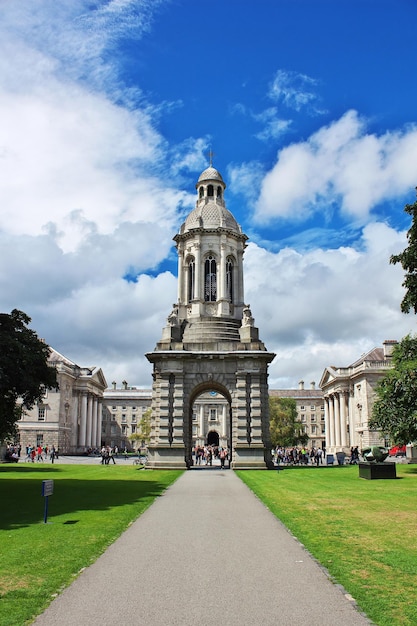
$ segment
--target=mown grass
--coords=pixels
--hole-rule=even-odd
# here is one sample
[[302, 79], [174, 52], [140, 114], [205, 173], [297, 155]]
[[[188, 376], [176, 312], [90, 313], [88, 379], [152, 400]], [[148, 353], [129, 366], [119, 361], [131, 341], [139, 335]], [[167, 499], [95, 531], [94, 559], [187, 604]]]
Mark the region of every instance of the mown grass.
[[[67, 465], [41, 466], [25, 465], [0, 465], [0, 499], [1, 503], [0, 528], [0, 626], [20, 626], [31, 622], [34, 617], [42, 612], [60, 590], [67, 586], [82, 569], [90, 564], [180, 475], [181, 471], [144, 471], [135, 466]], [[54, 479], [54, 493], [49, 498], [47, 523], [44, 523], [44, 499], [42, 495], [42, 480]]]
[[267, 472], [239, 471], [238, 475], [249, 487], [288, 528], [308, 550], [355, 599], [359, 606], [377, 626], [415, 626], [417, 622], [416, 584], [417, 558], [416, 508], [417, 504], [417, 468], [412, 465], [397, 465], [397, 480], [365, 480], [358, 477], [358, 466], [326, 468], [298, 468]]

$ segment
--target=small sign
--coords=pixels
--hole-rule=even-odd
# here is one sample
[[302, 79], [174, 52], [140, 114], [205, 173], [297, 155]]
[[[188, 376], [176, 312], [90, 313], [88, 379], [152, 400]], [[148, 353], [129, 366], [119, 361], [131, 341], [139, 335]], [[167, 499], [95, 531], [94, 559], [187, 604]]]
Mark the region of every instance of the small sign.
[[46, 497], [53, 494], [54, 485], [54, 481], [52, 480], [43, 480], [42, 483], [42, 496]]

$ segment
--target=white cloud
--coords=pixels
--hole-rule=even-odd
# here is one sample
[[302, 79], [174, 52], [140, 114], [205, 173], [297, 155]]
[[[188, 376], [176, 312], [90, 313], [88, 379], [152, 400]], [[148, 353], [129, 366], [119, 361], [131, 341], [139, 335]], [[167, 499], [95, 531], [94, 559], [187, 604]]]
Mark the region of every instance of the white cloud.
[[417, 178], [417, 127], [411, 126], [402, 131], [390, 132], [381, 135], [367, 134], [365, 125], [355, 111], [349, 111], [338, 120], [316, 132], [306, 141], [293, 144], [280, 150], [275, 166], [264, 176], [254, 218], [263, 223], [279, 217], [301, 220], [335, 202], [339, 203], [343, 213], [365, 223], [373, 209], [380, 203], [406, 193], [415, 185]]
[[413, 317], [400, 313], [400, 303], [403, 297], [402, 282], [403, 278], [402, 267], [389, 265], [390, 255], [403, 249], [406, 244], [405, 233], [398, 233], [383, 223], [374, 223], [365, 227], [362, 236], [362, 251], [347, 247], [325, 250], [318, 249], [303, 253], [288, 248], [274, 254], [250, 243], [245, 253], [245, 298], [251, 305], [256, 324], [268, 350], [278, 354], [270, 369], [270, 386], [275, 387], [295, 386], [301, 377], [308, 383], [314, 380], [317, 384], [325, 367], [330, 364], [349, 365], [365, 351], [382, 344], [385, 339], [399, 339], [412, 330], [415, 322]]
[[284, 105], [289, 108], [298, 111], [308, 108], [311, 112], [319, 112], [314, 103], [319, 99], [314, 90], [318, 85], [318, 81], [304, 74], [280, 69], [276, 73], [269, 87], [268, 95], [270, 99]]

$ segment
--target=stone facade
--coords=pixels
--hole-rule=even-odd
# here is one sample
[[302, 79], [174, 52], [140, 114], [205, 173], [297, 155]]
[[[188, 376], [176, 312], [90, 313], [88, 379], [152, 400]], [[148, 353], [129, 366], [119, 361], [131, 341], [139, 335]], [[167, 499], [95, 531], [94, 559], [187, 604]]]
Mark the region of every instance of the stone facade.
[[130, 436], [138, 432], [140, 423], [144, 414], [151, 407], [152, 389], [141, 389], [134, 387], [128, 387], [127, 382], [123, 382], [121, 388], [117, 388], [114, 381], [112, 388], [105, 390], [103, 397], [102, 430], [102, 439], [104, 444], [113, 447], [117, 447], [121, 450], [127, 449], [128, 451], [137, 450], [139, 442], [131, 441]]
[[73, 454], [82, 453], [91, 448], [98, 448], [101, 444], [102, 401], [104, 389], [108, 386], [101, 369], [80, 367], [56, 351], [52, 349], [49, 359], [49, 365], [56, 368], [58, 388], [46, 391], [42, 401], [30, 410], [26, 411], [18, 423], [20, 441], [23, 450], [28, 446], [39, 445], [51, 447], [55, 446], [62, 454]]
[[325, 405], [325, 425], [327, 445], [327, 452], [334, 453], [341, 451], [349, 453], [351, 446], [358, 446], [360, 450], [373, 445], [387, 445], [379, 432], [370, 430], [368, 424], [375, 398], [375, 388], [379, 380], [392, 367], [391, 358], [393, 347], [398, 343], [395, 341], [385, 341], [382, 348], [375, 348], [362, 356], [350, 366], [344, 367], [329, 366], [324, 371], [320, 384], [323, 393]]
[[200, 176], [196, 185], [197, 197], [195, 209], [189, 214], [175, 238], [178, 255], [178, 301], [174, 304], [161, 338], [154, 351], [145, 355], [153, 365], [152, 409], [152, 429], [149, 447], [149, 466], [154, 467], [192, 467], [193, 427], [192, 415], [194, 402], [201, 394], [213, 392], [225, 397], [228, 407], [228, 427], [232, 468], [265, 468], [271, 464], [269, 429], [268, 384], [268, 366], [275, 355], [268, 352], [261, 341], [249, 306], [244, 303], [243, 280], [243, 256], [247, 238], [226, 206], [224, 200], [225, 184], [219, 172], [210, 166]]

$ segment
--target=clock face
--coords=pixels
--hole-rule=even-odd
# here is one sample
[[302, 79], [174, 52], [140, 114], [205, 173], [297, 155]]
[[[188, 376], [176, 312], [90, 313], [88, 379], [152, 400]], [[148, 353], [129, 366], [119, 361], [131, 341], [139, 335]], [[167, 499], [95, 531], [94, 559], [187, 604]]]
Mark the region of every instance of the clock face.
[[217, 394], [217, 392], [215, 391], [211, 391], [208, 393], [212, 396], [216, 396]]

